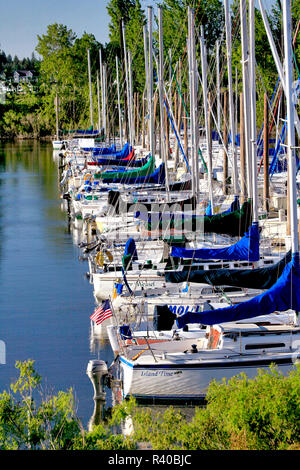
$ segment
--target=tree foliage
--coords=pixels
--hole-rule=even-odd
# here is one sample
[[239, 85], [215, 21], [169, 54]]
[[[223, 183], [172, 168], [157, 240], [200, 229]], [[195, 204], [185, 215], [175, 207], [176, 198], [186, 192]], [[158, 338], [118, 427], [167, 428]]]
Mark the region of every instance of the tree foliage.
[[[50, 393], [43, 390], [41, 377], [36, 371], [32, 360], [17, 362], [16, 367], [19, 371], [19, 378], [11, 386], [10, 391], [3, 391], [0, 395], [0, 450], [34, 449], [95, 450], [126, 450], [137, 449], [144, 445], [156, 450], [283, 450], [300, 449], [300, 367], [295, 365], [288, 375], [284, 375], [274, 366], [259, 372], [252, 380], [242, 373], [230, 379], [219, 382], [213, 381], [208, 390], [206, 407], [196, 407], [192, 416], [189, 411], [169, 406], [164, 411], [138, 406], [134, 399], [129, 399], [107, 411], [99, 424], [93, 426], [91, 430], [85, 430], [76, 415], [74, 398], [72, 388], [66, 392]], [[127, 433], [121, 432], [126, 427]]]

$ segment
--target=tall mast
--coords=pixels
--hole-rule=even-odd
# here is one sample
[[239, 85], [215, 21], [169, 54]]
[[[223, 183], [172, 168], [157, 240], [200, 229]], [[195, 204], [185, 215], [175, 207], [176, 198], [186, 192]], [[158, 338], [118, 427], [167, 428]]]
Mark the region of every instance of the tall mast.
[[94, 123], [93, 122], [93, 107], [92, 92], [91, 73], [90, 53], [90, 52], [89, 48], [87, 51], [88, 61], [88, 69], [89, 87], [90, 106], [90, 119], [91, 125], [93, 128]]
[[198, 79], [196, 63], [195, 44], [195, 21], [194, 10], [190, 7], [188, 7], [188, 41], [189, 63], [190, 85], [190, 119], [191, 139], [192, 147], [191, 151], [192, 169], [192, 193], [198, 200], [199, 194], [199, 182], [198, 149], [198, 118], [197, 95], [197, 81]]
[[203, 26], [201, 26], [201, 35], [200, 39], [201, 49], [202, 74], [203, 102], [204, 100], [204, 112], [205, 126], [207, 146], [207, 160], [208, 174], [209, 196], [211, 207], [211, 211], [213, 215], [214, 212], [213, 194], [212, 185], [212, 153], [211, 138], [208, 121], [208, 112], [209, 114], [208, 105], [207, 78], [207, 60], [205, 43], [204, 36]]
[[131, 129], [130, 133], [131, 137], [131, 142], [133, 146], [135, 142], [135, 130], [133, 120], [133, 99], [132, 78], [132, 59], [131, 52], [132, 51], [128, 50], [128, 73], [129, 93], [129, 109], [130, 117]]
[[[285, 94], [287, 97], [287, 92], [284, 72], [280, 60], [278, 53], [276, 49], [275, 43], [273, 39], [272, 34], [266, 14], [263, 6], [261, 0], [258, 0], [261, 12], [262, 17], [267, 35], [271, 49], [273, 57], [277, 70]], [[300, 137], [300, 122], [298, 114], [294, 109], [294, 122], [299, 139]]]
[[284, 30], [284, 44], [285, 66], [285, 81], [286, 95], [287, 117], [287, 151], [289, 180], [289, 202], [290, 212], [291, 238], [292, 254], [297, 256], [297, 262], [299, 262], [298, 258], [299, 254], [298, 228], [297, 223], [297, 207], [296, 184], [296, 169], [295, 146], [295, 128], [294, 124], [295, 116], [295, 110], [292, 96], [293, 92], [293, 66], [291, 23], [291, 9], [289, 0], [282, 2], [283, 30]]
[[218, 127], [217, 131], [220, 137], [221, 131], [221, 118], [220, 107], [221, 109], [220, 102], [220, 42], [218, 39], [216, 42], [216, 76], [217, 96], [217, 127]]
[[149, 73], [148, 77], [149, 81], [149, 94], [148, 98], [149, 102], [148, 101], [149, 119], [150, 117], [149, 124], [150, 146], [150, 154], [154, 156], [154, 121], [153, 98], [153, 46], [152, 42], [153, 38], [152, 25], [152, 7], [148, 6], [148, 14], [149, 36]]
[[252, 182], [253, 186], [252, 190], [253, 200], [253, 222], [258, 223], [258, 206], [257, 183], [257, 141], [256, 118], [256, 93], [255, 52], [255, 0], [249, 0], [249, 34], [250, 38], [249, 59], [250, 88], [251, 116], [251, 123], [250, 128], [251, 140], [250, 144], [251, 148], [252, 160]]
[[125, 30], [125, 26], [123, 20], [122, 21], [122, 29], [123, 39], [124, 55], [125, 69], [126, 81], [127, 99], [128, 117], [129, 137], [130, 143], [133, 144], [132, 137], [132, 124], [131, 120], [130, 103], [129, 81], [128, 69], [127, 50], [126, 45]]
[[238, 182], [237, 159], [237, 152], [235, 138], [236, 140], [236, 134], [234, 114], [233, 88], [232, 72], [231, 35], [231, 23], [229, 11], [229, 0], [224, 0], [225, 16], [226, 35], [227, 55], [228, 80], [229, 102], [229, 119], [231, 134], [231, 147], [232, 151], [233, 171], [233, 176], [234, 194], [238, 196], [239, 190]]
[[250, 157], [250, 140], [249, 117], [250, 116], [249, 109], [250, 104], [249, 93], [249, 66], [248, 68], [249, 60], [248, 40], [247, 33], [247, 18], [246, 5], [245, 0], [240, 0], [241, 31], [242, 57], [243, 85], [244, 118], [245, 151], [245, 153], [247, 164], [247, 177], [248, 195], [252, 200], [252, 161]]
[[103, 107], [103, 111], [105, 126], [105, 131], [107, 136], [109, 132], [109, 126], [107, 120], [107, 112], [106, 114], [107, 108], [107, 79], [106, 68], [106, 64], [103, 64]]
[[100, 98], [100, 94], [99, 77], [99, 72], [97, 69], [97, 98], [98, 116], [98, 128], [100, 133], [101, 125], [101, 115]]
[[[144, 48], [145, 69], [146, 85], [146, 89], [147, 109], [148, 111], [147, 114], [149, 118], [149, 76], [148, 58], [148, 54], [147, 35], [147, 28], [145, 24], [143, 28]], [[147, 130], [148, 140], [148, 146], [150, 146], [150, 132], [149, 119], [148, 120]]]
[[117, 85], [117, 89], [118, 107], [119, 125], [120, 144], [121, 148], [123, 145], [123, 139], [122, 122], [121, 113], [120, 98], [120, 94], [119, 75], [119, 63], [117, 55], [116, 58], [116, 71]]
[[159, 7], [158, 10], [159, 36], [159, 78], [158, 76], [159, 84], [159, 90], [160, 112], [160, 133], [161, 145], [162, 159], [165, 164], [166, 180], [166, 187], [168, 194], [169, 192], [168, 166], [165, 138], [165, 129], [164, 106], [164, 87], [163, 80], [164, 68], [163, 59], [164, 61], [163, 54], [163, 35], [162, 12], [162, 7]]
[[101, 92], [101, 97], [102, 117], [102, 126], [104, 130], [104, 134], [106, 137], [106, 122], [105, 103], [105, 95], [103, 77], [103, 73], [102, 56], [102, 52], [100, 47], [99, 52], [100, 76]]

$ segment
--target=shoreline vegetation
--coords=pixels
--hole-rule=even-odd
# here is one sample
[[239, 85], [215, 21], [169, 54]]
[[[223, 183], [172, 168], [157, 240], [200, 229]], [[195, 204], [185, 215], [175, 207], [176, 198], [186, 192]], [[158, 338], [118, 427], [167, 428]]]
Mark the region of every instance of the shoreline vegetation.
[[19, 371], [19, 378], [11, 385], [10, 390], [0, 393], [0, 450], [132, 450], [172, 450], [187, 451], [204, 450], [208, 451], [227, 450], [269, 451], [300, 450], [300, 365], [296, 364], [288, 375], [283, 375], [275, 366], [265, 370], [259, 370], [255, 378], [249, 379], [243, 372], [227, 381], [211, 383], [208, 390], [206, 406], [196, 407], [193, 416], [187, 417], [183, 408], [178, 409], [174, 406], [169, 406], [164, 411], [141, 407], [132, 399], [99, 413], [97, 422], [90, 422], [86, 430], [76, 414], [76, 406], [73, 390], [50, 392], [44, 389], [41, 376], [36, 371], [33, 359], [22, 362], [16, 362], [16, 367]]
[[[125, 121], [126, 111], [126, 96], [125, 73], [121, 19], [124, 23], [127, 50], [132, 52], [132, 80], [137, 114], [142, 121], [142, 104], [145, 97], [145, 70], [143, 36], [143, 25], [146, 24], [147, 13], [143, 8], [140, 0], [112, 0], [108, 2], [107, 9], [110, 18], [109, 29], [109, 42], [103, 45], [98, 42], [93, 34], [85, 32], [79, 38], [73, 31], [63, 24], [50, 24], [41, 36], [37, 35], [36, 58], [33, 51], [32, 57], [20, 60], [16, 57], [6, 56], [5, 52], [0, 50], [0, 80], [7, 91], [5, 97], [0, 103], [0, 139], [37, 139], [52, 138], [56, 133], [56, 121], [55, 100], [57, 95], [59, 100], [59, 130], [78, 129], [87, 129], [91, 126], [90, 113], [87, 49], [90, 53], [93, 103], [94, 129], [98, 128], [97, 76], [100, 68], [100, 51], [103, 65], [106, 69], [107, 87], [105, 111], [107, 118], [107, 136], [112, 137], [118, 134], [118, 123], [116, 77], [116, 55], [120, 63], [121, 103]], [[187, 56], [185, 52], [187, 31], [187, 5], [195, 3], [190, 0], [162, 0], [165, 54], [170, 53], [166, 69], [171, 80], [171, 93], [178, 92], [176, 83], [181, 82], [181, 89], [179, 93], [183, 96], [188, 89]], [[204, 30], [208, 53], [209, 81], [215, 82], [215, 66], [216, 41], [220, 40], [221, 99], [227, 87], [226, 47], [224, 32], [224, 19], [223, 2], [219, 0], [201, 0], [195, 12], [196, 30], [200, 30], [200, 24], [204, 25]], [[264, 92], [271, 97], [277, 80], [276, 69], [264, 27], [260, 11], [255, 10], [257, 77], [257, 123], [259, 128], [263, 121]], [[232, 64], [237, 97], [242, 89], [241, 50], [239, 20], [239, 0], [233, 0], [231, 10], [232, 36]], [[273, 6], [268, 12], [268, 18], [276, 46], [281, 52], [281, 14], [278, 2], [274, 2]], [[18, 69], [33, 70], [34, 81], [25, 82], [16, 90], [13, 75]], [[294, 42], [294, 58], [296, 64], [300, 64], [300, 36], [297, 32]], [[300, 0], [294, 0], [292, 9], [295, 29], [300, 16]], [[157, 31], [154, 31], [154, 41], [158, 40]], [[197, 40], [197, 55], [200, 46]]]

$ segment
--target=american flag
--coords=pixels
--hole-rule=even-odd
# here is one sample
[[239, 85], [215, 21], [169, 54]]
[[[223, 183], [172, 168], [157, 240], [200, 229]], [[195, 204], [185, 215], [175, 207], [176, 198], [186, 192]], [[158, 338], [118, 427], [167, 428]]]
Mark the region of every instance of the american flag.
[[102, 303], [94, 312], [90, 317], [97, 325], [101, 324], [104, 320], [112, 316], [112, 313], [109, 300], [106, 300], [102, 302]]

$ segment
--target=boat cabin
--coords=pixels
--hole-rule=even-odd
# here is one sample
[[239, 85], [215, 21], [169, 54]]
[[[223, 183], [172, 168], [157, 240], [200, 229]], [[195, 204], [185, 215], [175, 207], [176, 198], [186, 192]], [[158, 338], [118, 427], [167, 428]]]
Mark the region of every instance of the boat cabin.
[[243, 354], [247, 353], [249, 354], [273, 352], [287, 352], [296, 348], [296, 340], [300, 340], [300, 328], [293, 325], [271, 324], [267, 321], [264, 323], [263, 321], [259, 323], [245, 323], [242, 325], [235, 323], [230, 323], [219, 325], [208, 326], [206, 334], [207, 342], [207, 349], [230, 349]]

